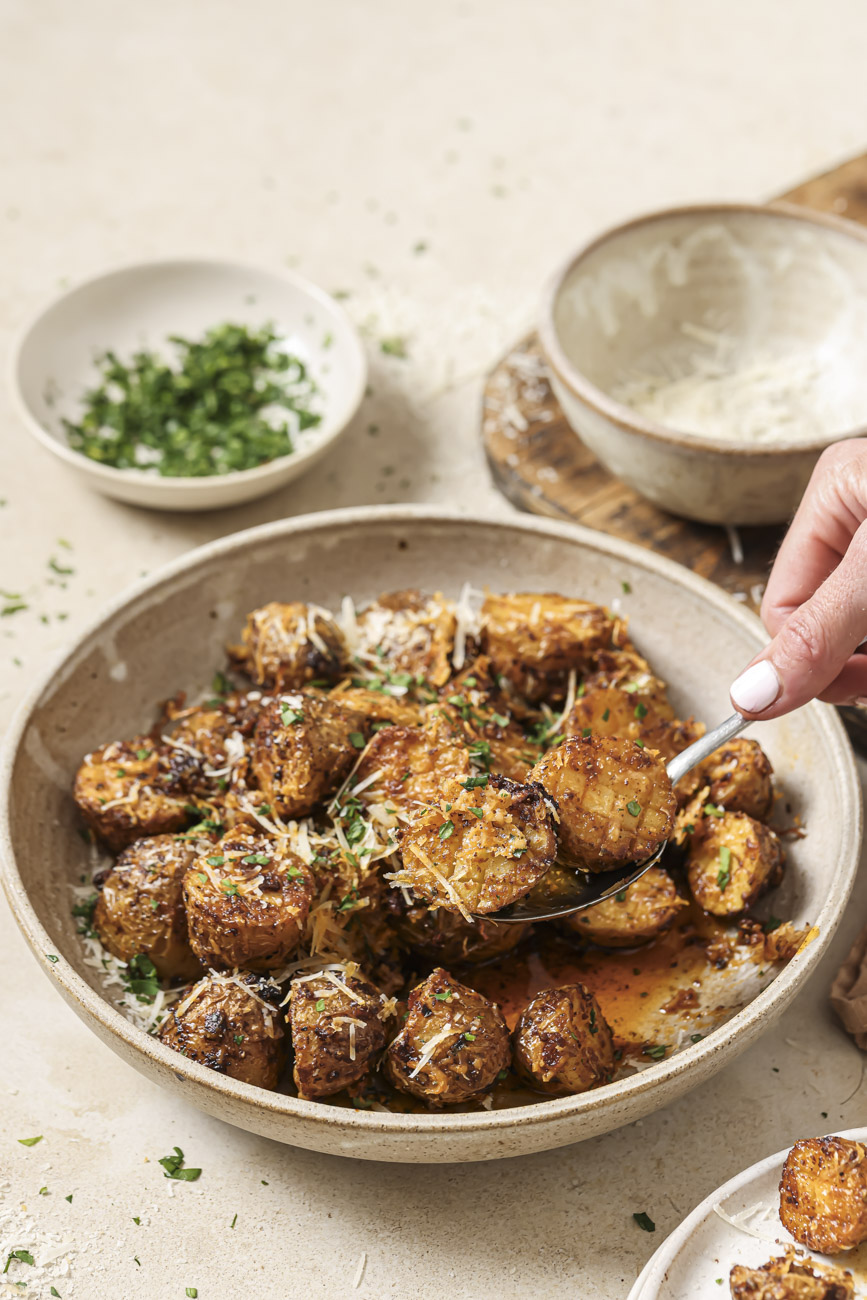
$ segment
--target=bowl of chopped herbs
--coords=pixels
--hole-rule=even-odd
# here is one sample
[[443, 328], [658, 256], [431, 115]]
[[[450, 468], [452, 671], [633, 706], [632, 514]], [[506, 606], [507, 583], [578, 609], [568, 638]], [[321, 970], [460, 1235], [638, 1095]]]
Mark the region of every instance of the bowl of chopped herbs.
[[204, 510], [239, 504], [276, 490], [316, 462], [348, 427], [364, 395], [367, 365], [359, 334], [338, 303], [318, 287], [293, 274], [214, 260], [186, 259], [135, 264], [97, 276], [58, 297], [31, 322], [20, 337], [12, 359], [12, 393], [27, 429], [46, 447], [103, 494], [140, 506], [173, 510]]

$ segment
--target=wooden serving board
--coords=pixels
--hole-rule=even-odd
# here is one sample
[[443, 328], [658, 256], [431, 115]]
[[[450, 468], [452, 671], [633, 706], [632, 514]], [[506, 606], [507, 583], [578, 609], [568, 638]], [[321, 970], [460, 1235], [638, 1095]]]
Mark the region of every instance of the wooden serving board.
[[[666, 513], [612, 476], [571, 430], [549, 385], [536, 332], [524, 337], [490, 372], [485, 383], [482, 414], [482, 438], [494, 481], [507, 498], [524, 510], [557, 518], [570, 519], [660, 552], [711, 580], [757, 609], [770, 564], [783, 532], [783, 527], [740, 528], [733, 534], [720, 527], [692, 522]], [[867, 157], [864, 153], [782, 195], [780, 200], [839, 215], [867, 224]]]

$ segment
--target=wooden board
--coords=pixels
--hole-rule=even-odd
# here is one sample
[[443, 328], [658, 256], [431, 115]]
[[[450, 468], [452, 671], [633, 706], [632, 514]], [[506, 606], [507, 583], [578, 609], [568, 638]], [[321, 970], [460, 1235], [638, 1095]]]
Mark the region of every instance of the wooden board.
[[[757, 608], [771, 561], [784, 529], [775, 527], [743, 528], [733, 531], [680, 519], [659, 509], [610, 475], [570, 429], [549, 385], [537, 335], [532, 333], [518, 343], [491, 371], [485, 384], [482, 414], [482, 438], [494, 481], [507, 498], [520, 508], [543, 515], [572, 520], [648, 547], [681, 563]], [[833, 213], [867, 224], [867, 154], [854, 158], [778, 197], [782, 200]]]

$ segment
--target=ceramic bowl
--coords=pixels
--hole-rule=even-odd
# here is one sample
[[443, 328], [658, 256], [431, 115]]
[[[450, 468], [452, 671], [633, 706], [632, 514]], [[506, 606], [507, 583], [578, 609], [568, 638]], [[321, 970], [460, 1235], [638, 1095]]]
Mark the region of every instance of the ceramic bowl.
[[[677, 208], [647, 215], [612, 229], [583, 248], [553, 276], [542, 301], [540, 334], [555, 392], [571, 427], [612, 473], [659, 506], [694, 520], [732, 525], [778, 523], [792, 516], [820, 452], [832, 442], [867, 432], [867, 378], [861, 342], [867, 332], [867, 230], [848, 221], [790, 206], [737, 204]], [[752, 387], [707, 387], [700, 398], [688, 384], [675, 406], [646, 400], [648, 374], [651, 392], [660, 375], [680, 376], [701, 366], [706, 374], [719, 367], [752, 373]], [[776, 426], [773, 442], [761, 440], [780, 407], [782, 385], [795, 391], [801, 417]]]
[[683, 717], [694, 710], [713, 723], [729, 714], [728, 687], [734, 671], [753, 656], [764, 638], [758, 621], [714, 586], [650, 552], [578, 527], [531, 519], [497, 522], [445, 516], [425, 507], [342, 510], [270, 524], [229, 537], [187, 554], [115, 602], [30, 694], [10, 728], [0, 760], [0, 859], [8, 901], [42, 969], [89, 1027], [125, 1060], [185, 1100], [241, 1127], [296, 1146], [384, 1161], [443, 1162], [495, 1159], [550, 1148], [603, 1133], [666, 1105], [713, 1074], [751, 1043], [790, 1002], [825, 952], [851, 889], [861, 842], [860, 788], [849, 744], [834, 710], [818, 703], [755, 729], [809, 835], [787, 847], [790, 868], [772, 904], [780, 916], [817, 927], [813, 938], [760, 993], [733, 972], [718, 1026], [701, 1041], [635, 1075], [586, 1094], [485, 1112], [416, 1115], [354, 1111], [251, 1088], [187, 1060], [135, 1027], [116, 1009], [96, 970], [87, 965], [71, 912], [71, 887], [91, 865], [69, 789], [82, 755], [106, 738], [133, 733], [153, 717], [154, 703], [181, 689], [206, 690], [228, 639], [235, 638], [248, 610], [271, 599], [302, 598], [337, 607], [345, 592], [365, 601], [387, 588], [423, 587], [457, 596], [465, 580], [497, 590], [559, 590], [622, 607], [638, 644], [672, 686], [673, 704]]
[[[240, 504], [279, 489], [314, 465], [347, 429], [365, 393], [367, 360], [358, 332], [338, 303], [321, 289], [297, 275], [218, 260], [181, 259], [133, 264], [92, 278], [52, 301], [22, 332], [11, 356], [12, 397], [26, 429], [50, 452], [72, 468], [85, 483], [108, 496], [140, 506], [165, 510], [204, 510]], [[78, 417], [82, 393], [97, 379], [95, 356], [111, 348], [124, 358], [143, 346], [162, 353], [168, 335], [200, 336], [205, 330], [228, 321], [259, 327], [272, 321], [308, 368], [319, 386], [320, 424], [298, 436], [294, 452], [252, 469], [204, 478], [163, 477], [143, 470], [118, 469], [100, 464], [68, 446], [61, 419]]]

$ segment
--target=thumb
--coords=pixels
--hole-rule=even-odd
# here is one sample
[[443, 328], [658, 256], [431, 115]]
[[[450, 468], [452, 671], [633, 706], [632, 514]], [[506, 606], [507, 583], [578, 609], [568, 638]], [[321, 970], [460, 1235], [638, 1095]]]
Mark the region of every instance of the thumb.
[[[867, 523], [857, 529], [841, 562], [814, 594], [790, 615], [771, 642], [731, 686], [731, 700], [737, 710], [744, 715], [772, 718], [786, 713], [827, 692], [837, 702], [867, 693], [867, 657], [852, 655], [867, 636]], [[846, 686], [841, 699], [832, 686], [845, 668], [840, 687]]]

